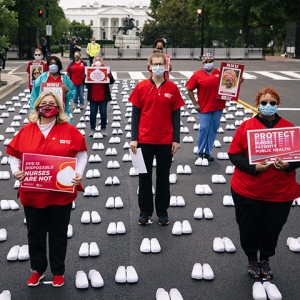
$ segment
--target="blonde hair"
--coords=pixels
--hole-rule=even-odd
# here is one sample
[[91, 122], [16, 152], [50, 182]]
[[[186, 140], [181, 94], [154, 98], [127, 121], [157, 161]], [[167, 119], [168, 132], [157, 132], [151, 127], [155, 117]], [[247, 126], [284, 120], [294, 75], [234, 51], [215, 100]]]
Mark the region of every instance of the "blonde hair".
[[163, 53], [152, 53], [149, 59], [149, 62], [152, 66], [153, 58], [163, 58], [164, 66], [166, 63], [166, 59]]
[[96, 54], [93, 60], [93, 63], [95, 63], [96, 58], [100, 58], [101, 62], [103, 62], [103, 59], [101, 55], [100, 54]]
[[37, 122], [40, 118], [40, 116], [38, 112], [40, 104], [45, 97], [48, 96], [52, 96], [55, 100], [58, 107], [59, 111], [56, 117], [56, 122], [59, 123], [63, 123], [68, 122], [70, 118], [65, 113], [63, 104], [59, 97], [58, 98], [57, 94], [49, 90], [46, 90], [41, 93], [37, 99], [34, 104], [34, 110], [32, 110], [29, 116], [29, 120], [33, 123], [37, 123]]
[[74, 53], [74, 57], [76, 53], [78, 55], [81, 57], [81, 52], [77, 51]]

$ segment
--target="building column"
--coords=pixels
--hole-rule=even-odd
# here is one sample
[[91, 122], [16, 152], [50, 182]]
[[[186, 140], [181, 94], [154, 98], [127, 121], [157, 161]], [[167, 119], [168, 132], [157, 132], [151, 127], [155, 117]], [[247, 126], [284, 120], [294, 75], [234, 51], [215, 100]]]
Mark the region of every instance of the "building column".
[[110, 40], [112, 39], [112, 35], [111, 24], [111, 18], [108, 18], [108, 24], [107, 35], [107, 39]]
[[122, 20], [122, 18], [119, 18], [119, 26], [117, 27], [123, 27]]

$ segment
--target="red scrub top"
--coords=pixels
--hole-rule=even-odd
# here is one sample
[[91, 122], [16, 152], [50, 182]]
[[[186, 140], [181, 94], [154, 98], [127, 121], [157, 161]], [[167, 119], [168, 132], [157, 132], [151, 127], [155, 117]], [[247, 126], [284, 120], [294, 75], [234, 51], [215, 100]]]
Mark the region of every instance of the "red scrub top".
[[[30, 153], [48, 155], [58, 156], [75, 157], [78, 152], [87, 151], [86, 143], [84, 138], [77, 128], [67, 122], [62, 124], [56, 123], [51, 129], [46, 138], [44, 136], [36, 123], [32, 123], [30, 122], [24, 126], [8, 145], [6, 151], [7, 154], [14, 156], [21, 160], [22, 160], [23, 153]], [[19, 188], [20, 201], [25, 206], [30, 206], [38, 208], [44, 208], [50, 205], [67, 205], [76, 199], [78, 187], [76, 185], [74, 193], [68, 193], [52, 191], [30, 191]]]
[[198, 103], [201, 108], [201, 113], [212, 112], [218, 110], [223, 110], [227, 101], [216, 99], [216, 96], [220, 78], [220, 72], [217, 68], [213, 70], [212, 74], [210, 74], [203, 69], [202, 69], [195, 72], [186, 83], [186, 87], [190, 90], [194, 90], [197, 89], [197, 93]]
[[152, 80], [147, 79], [138, 83], [129, 98], [130, 102], [141, 110], [140, 120], [138, 127], [138, 142], [142, 144], [172, 144], [173, 140], [173, 133], [172, 112], [185, 105], [180, 93], [176, 84], [168, 80], [164, 81], [158, 89]]

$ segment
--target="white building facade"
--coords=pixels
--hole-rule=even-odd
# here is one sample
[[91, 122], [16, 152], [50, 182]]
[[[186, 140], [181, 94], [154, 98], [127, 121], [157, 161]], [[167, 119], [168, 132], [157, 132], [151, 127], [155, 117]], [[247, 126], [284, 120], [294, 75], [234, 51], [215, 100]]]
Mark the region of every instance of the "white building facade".
[[[114, 6], [102, 5], [96, 2], [92, 5], [83, 5], [79, 8], [68, 8], [64, 10], [66, 18], [70, 20], [70, 22], [75, 21], [86, 25], [90, 25], [93, 30], [93, 36], [98, 40], [115, 40], [118, 34], [119, 35], [118, 31], [119, 27], [123, 27], [125, 25], [127, 17], [133, 18], [135, 26], [141, 29], [149, 18], [146, 12], [150, 12], [149, 8], [141, 4], [137, 6], [133, 4], [125, 6], [115, 5]], [[138, 35], [139, 30], [135, 28], [128, 34], [134, 35], [134, 36]]]

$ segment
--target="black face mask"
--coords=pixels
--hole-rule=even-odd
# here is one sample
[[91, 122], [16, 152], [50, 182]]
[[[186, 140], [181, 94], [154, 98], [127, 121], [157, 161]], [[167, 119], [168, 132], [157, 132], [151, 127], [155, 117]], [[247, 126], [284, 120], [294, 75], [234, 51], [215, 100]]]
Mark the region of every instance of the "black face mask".
[[157, 50], [161, 50], [162, 52], [163, 48], [162, 47], [158, 47]]

